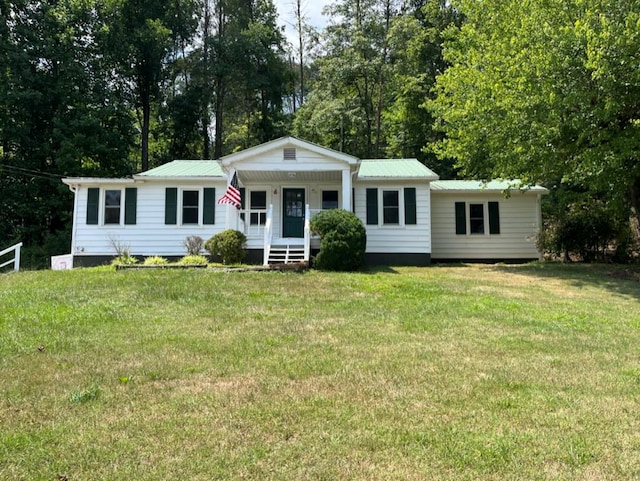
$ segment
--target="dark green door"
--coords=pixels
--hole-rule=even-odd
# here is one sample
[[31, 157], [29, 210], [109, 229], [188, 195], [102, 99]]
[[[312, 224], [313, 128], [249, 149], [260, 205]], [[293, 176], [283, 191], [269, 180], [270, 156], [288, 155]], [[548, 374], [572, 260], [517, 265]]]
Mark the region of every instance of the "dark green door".
[[283, 189], [283, 237], [300, 238], [304, 237], [304, 225], [305, 203], [305, 189], [291, 189]]

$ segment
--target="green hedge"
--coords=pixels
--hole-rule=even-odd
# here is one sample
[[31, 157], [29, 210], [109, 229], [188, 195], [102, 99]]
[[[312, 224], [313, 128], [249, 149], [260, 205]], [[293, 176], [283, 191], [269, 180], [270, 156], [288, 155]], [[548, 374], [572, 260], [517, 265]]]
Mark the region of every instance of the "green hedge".
[[321, 212], [313, 217], [310, 225], [313, 233], [320, 236], [321, 244], [319, 253], [314, 260], [314, 267], [321, 270], [344, 271], [353, 271], [359, 269], [364, 263], [366, 244], [366, 229], [358, 217], [354, 214], [344, 210], [334, 209]]

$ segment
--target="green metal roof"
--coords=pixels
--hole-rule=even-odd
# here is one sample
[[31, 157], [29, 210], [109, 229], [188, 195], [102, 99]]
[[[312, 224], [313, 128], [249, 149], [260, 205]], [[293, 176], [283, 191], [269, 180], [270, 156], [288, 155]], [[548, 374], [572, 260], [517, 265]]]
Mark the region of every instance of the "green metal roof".
[[431, 191], [447, 191], [454, 192], [465, 191], [488, 192], [502, 192], [508, 190], [512, 190], [531, 191], [541, 193], [545, 193], [549, 191], [545, 188], [537, 185], [531, 186], [521, 186], [520, 180], [512, 180], [490, 181], [485, 182], [481, 181], [463, 180], [440, 180], [431, 182]]
[[434, 180], [438, 178], [438, 175], [422, 164], [416, 159], [363, 159], [359, 168], [358, 178], [394, 178], [409, 179], [413, 178], [418, 179]]
[[214, 160], [175, 160], [150, 170], [136, 175], [135, 177], [226, 177], [226, 175], [220, 166], [219, 162]]

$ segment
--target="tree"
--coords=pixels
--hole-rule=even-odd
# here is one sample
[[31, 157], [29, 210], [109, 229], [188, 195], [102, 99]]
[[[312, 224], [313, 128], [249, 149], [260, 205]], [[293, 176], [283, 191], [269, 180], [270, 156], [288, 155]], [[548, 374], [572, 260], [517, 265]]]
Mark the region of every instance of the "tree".
[[437, 82], [437, 99], [431, 105], [446, 136], [437, 149], [440, 155], [454, 158], [464, 174], [481, 178], [499, 177], [522, 178], [524, 182], [537, 182], [555, 178], [601, 192], [620, 209], [632, 209], [640, 219], [640, 165], [637, 154], [640, 150], [640, 72], [637, 68], [637, 52], [640, 48], [640, 4], [630, 0], [550, 0], [524, 3], [512, 0], [497, 3], [461, 0], [459, 6], [468, 19], [460, 29], [452, 29], [445, 45], [445, 58], [452, 64]]
[[447, 158], [439, 159], [428, 146], [434, 142], [442, 138], [442, 134], [435, 129], [433, 115], [425, 104], [425, 99], [433, 99], [435, 95], [433, 89], [437, 76], [445, 71], [447, 65], [442, 55], [443, 32], [451, 26], [460, 26], [462, 18], [458, 11], [446, 0], [423, 0], [415, 3], [411, 9], [394, 20], [389, 36], [392, 67], [389, 89], [394, 93], [390, 103], [384, 114], [383, 120], [388, 156], [407, 158], [416, 158], [435, 170], [442, 178], [453, 178], [455, 174], [451, 160]]
[[67, 175], [124, 175], [132, 172], [128, 159], [133, 136], [129, 111], [119, 95], [109, 67], [100, 53], [99, 32], [103, 25], [94, 3], [31, 1], [1, 3], [0, 52], [0, 131], [1, 146], [0, 173], [0, 209], [3, 221], [0, 225], [0, 245], [19, 240], [25, 241], [25, 261], [42, 263], [47, 255], [68, 249], [72, 195], [60, 181], [60, 177]]
[[294, 124], [295, 133], [306, 138], [361, 157], [376, 157], [382, 154], [384, 143], [381, 125], [383, 112], [387, 105], [391, 94], [387, 88], [390, 73], [388, 36], [392, 20], [397, 15], [398, 7], [394, 0], [342, 0], [332, 5], [328, 10], [334, 18], [326, 30], [324, 39], [326, 54], [317, 60], [318, 77], [306, 103], [296, 117]]
[[115, 60], [119, 68], [119, 74], [128, 80], [129, 94], [138, 111], [141, 130], [141, 170], [146, 171], [149, 166], [149, 136], [153, 103], [161, 99], [161, 83], [167, 76], [167, 66], [170, 54], [174, 51], [175, 47], [189, 41], [195, 32], [195, 0], [107, 0], [108, 27], [105, 27], [109, 44], [105, 53]]

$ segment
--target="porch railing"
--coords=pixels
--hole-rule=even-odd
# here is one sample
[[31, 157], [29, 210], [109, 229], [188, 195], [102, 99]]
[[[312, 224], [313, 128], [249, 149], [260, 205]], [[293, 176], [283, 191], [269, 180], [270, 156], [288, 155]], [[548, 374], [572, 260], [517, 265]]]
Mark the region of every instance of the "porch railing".
[[264, 228], [264, 248], [263, 265], [268, 266], [271, 247], [273, 230], [273, 225], [272, 221], [273, 215], [273, 205], [270, 205], [268, 210], [266, 214], [266, 218]]
[[19, 271], [20, 265], [20, 250], [23, 244], [22, 242], [14, 245], [1, 251], [0, 252], [0, 258], [13, 252], [14, 252], [14, 257], [11, 259], [0, 264], [0, 269], [5, 267], [13, 263], [13, 269], [15, 272]]
[[310, 255], [311, 233], [310, 225], [311, 215], [311, 211], [309, 205], [310, 204], [306, 204], [305, 214], [304, 233], [304, 259], [307, 263], [310, 259]]
[[241, 230], [248, 237], [258, 237], [264, 234], [263, 230], [265, 229], [268, 210], [266, 209], [243, 209], [239, 211]]

